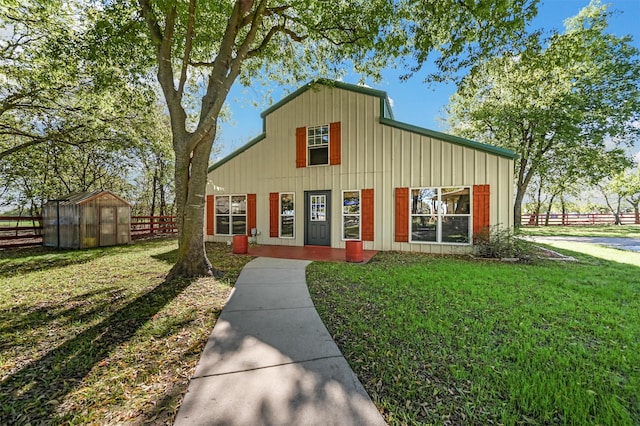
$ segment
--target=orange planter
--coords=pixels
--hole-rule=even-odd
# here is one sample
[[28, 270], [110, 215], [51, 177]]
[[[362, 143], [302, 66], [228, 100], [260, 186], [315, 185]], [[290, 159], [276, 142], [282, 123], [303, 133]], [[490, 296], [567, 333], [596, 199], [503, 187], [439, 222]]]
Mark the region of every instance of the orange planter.
[[233, 237], [232, 253], [237, 254], [246, 254], [248, 250], [248, 236], [244, 235], [237, 235]]
[[363, 262], [363, 245], [362, 241], [346, 241], [346, 261], [356, 263]]

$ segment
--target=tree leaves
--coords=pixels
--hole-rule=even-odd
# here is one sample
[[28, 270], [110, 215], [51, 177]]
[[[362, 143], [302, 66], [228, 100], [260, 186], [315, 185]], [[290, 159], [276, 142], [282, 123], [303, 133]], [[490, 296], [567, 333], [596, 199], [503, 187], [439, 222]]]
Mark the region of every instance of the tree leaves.
[[628, 165], [627, 160], [615, 148], [633, 140], [640, 132], [633, 123], [640, 115], [640, 64], [638, 50], [629, 44], [629, 37], [619, 37], [606, 33], [607, 8], [595, 2], [586, 7], [574, 18], [567, 20], [567, 31], [563, 34], [555, 33], [543, 40], [538, 33], [530, 35], [519, 50], [477, 64], [470, 75], [466, 77], [449, 105], [450, 121], [458, 134], [513, 150], [521, 156], [516, 163], [516, 218], [520, 217], [520, 204], [529, 184], [536, 173], [555, 171], [560, 178], [597, 180]]

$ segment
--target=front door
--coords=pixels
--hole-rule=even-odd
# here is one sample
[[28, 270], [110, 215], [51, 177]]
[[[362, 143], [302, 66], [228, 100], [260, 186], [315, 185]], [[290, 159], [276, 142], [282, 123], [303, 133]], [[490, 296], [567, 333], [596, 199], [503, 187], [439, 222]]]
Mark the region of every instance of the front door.
[[330, 219], [331, 203], [331, 191], [305, 191], [305, 245], [310, 245], [331, 246], [331, 223]]

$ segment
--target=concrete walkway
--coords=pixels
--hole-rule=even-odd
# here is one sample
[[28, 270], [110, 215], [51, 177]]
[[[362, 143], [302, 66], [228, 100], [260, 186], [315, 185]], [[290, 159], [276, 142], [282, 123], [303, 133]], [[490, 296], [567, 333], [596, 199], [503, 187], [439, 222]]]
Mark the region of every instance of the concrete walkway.
[[384, 420], [349, 366], [315, 310], [306, 285], [305, 270], [310, 261], [264, 258], [257, 258], [245, 266], [238, 279], [231, 297], [220, 316], [207, 343], [175, 421], [175, 425], [383, 425]]

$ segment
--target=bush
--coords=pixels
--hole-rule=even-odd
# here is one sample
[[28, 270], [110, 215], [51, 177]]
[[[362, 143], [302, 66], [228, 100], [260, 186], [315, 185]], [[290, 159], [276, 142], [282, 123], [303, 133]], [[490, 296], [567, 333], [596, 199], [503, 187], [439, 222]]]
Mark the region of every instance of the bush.
[[479, 233], [474, 236], [475, 255], [486, 258], [518, 258], [523, 260], [531, 258], [532, 248], [530, 244], [514, 235], [513, 228], [501, 228], [498, 224], [489, 228], [485, 228]]

